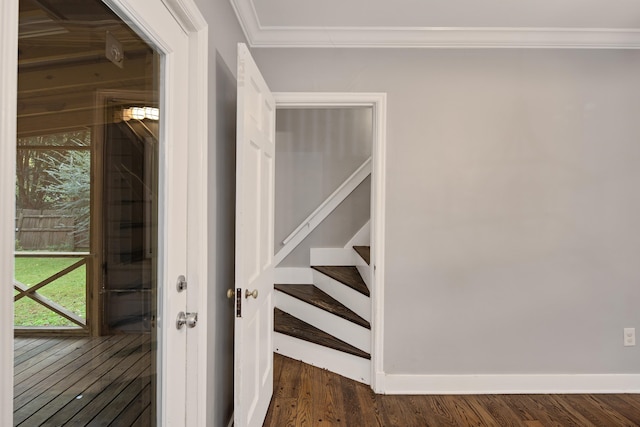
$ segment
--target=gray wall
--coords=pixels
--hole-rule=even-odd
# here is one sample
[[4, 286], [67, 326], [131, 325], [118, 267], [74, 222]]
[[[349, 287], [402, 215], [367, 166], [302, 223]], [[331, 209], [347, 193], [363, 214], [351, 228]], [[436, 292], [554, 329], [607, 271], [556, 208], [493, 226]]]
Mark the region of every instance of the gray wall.
[[[283, 246], [282, 241], [330, 195], [371, 155], [372, 137], [372, 109], [361, 108], [301, 109], [278, 109], [276, 121], [275, 206], [275, 252], [279, 251]], [[343, 247], [370, 218], [370, 184], [368, 180], [357, 189], [288, 256], [284, 259], [280, 266], [293, 267], [309, 267], [309, 249], [313, 247]]]
[[245, 40], [229, 2], [225, 0], [195, 0], [209, 25], [209, 159], [209, 174], [207, 178], [209, 191], [209, 263], [212, 274], [209, 284], [208, 341], [209, 369], [207, 373], [208, 403], [207, 426], [226, 426], [233, 412], [233, 305], [226, 297], [226, 290], [234, 284], [235, 195], [236, 60], [236, 44]]
[[388, 373], [431, 374], [500, 373], [640, 373], [640, 347], [623, 347], [622, 327], [640, 327], [640, 284], [638, 219], [640, 215], [640, 52], [595, 50], [421, 50], [257, 49], [253, 53], [270, 87], [277, 91], [371, 91], [388, 93], [385, 314], [384, 370]]

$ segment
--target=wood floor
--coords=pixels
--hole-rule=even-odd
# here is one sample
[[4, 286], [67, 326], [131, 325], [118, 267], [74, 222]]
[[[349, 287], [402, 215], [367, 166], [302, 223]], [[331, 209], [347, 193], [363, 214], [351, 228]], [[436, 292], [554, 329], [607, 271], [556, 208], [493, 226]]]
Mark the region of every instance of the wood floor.
[[36, 338], [16, 337], [14, 341], [14, 426], [28, 427], [43, 426], [151, 426], [151, 357], [149, 335], [126, 334], [98, 338], [80, 337], [73, 338], [69, 337]]
[[606, 426], [640, 426], [640, 395], [479, 395], [457, 396], [391, 396], [375, 395], [369, 387], [321, 369], [275, 354], [274, 359], [274, 395], [264, 425], [266, 427], [306, 426], [389, 427], [393, 426], [410, 427], [441, 426], [522, 426], [531, 427], [554, 426]]

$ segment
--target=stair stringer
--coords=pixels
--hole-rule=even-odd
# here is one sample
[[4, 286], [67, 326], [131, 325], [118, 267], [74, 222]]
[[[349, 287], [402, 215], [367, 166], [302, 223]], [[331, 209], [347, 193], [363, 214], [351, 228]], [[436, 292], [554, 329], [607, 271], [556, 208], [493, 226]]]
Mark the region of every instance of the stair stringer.
[[370, 298], [340, 282], [318, 271], [313, 270], [313, 283], [317, 287], [337, 300], [367, 321], [371, 323], [371, 305]]
[[274, 352], [303, 362], [317, 367], [325, 369], [351, 379], [369, 385], [371, 382], [371, 361], [366, 359], [336, 350], [276, 332], [274, 332]]
[[372, 266], [366, 263], [366, 262], [352, 247], [353, 264], [357, 269], [370, 292], [372, 291], [373, 278], [372, 275]]
[[305, 322], [331, 335], [368, 353], [371, 353], [371, 331], [368, 329], [343, 318], [307, 303], [280, 291], [276, 290], [275, 297], [275, 306], [280, 309]]

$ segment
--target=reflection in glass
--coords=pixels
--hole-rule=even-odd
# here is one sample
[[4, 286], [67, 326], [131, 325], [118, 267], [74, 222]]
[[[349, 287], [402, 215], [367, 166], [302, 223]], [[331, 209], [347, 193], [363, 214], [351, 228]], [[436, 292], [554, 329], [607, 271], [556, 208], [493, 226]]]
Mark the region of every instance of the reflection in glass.
[[[159, 107], [158, 103], [159, 55], [99, 0], [20, 0], [15, 240], [15, 354], [14, 421], [16, 425], [85, 425], [91, 422], [103, 425], [156, 425], [156, 371], [157, 206]], [[116, 62], [109, 47], [118, 46], [120, 54]]]

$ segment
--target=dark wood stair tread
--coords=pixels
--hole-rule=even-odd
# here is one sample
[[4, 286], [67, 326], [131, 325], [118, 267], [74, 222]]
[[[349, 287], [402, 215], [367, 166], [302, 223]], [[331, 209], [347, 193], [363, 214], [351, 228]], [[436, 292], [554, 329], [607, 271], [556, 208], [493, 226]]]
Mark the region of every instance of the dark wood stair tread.
[[353, 248], [367, 264], [368, 265], [370, 265], [370, 246], [353, 246]]
[[342, 318], [365, 328], [370, 329], [370, 323], [355, 313], [347, 307], [320, 289], [313, 285], [299, 284], [275, 284], [274, 288], [291, 296]]
[[319, 329], [275, 307], [274, 312], [274, 331], [326, 347], [366, 359], [370, 360], [369, 354]]
[[363, 280], [356, 267], [352, 266], [312, 266], [312, 268], [344, 284], [368, 297], [370, 296], [369, 290]]

